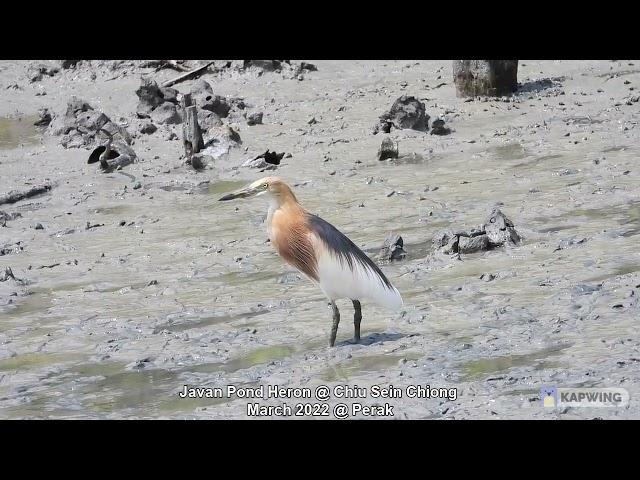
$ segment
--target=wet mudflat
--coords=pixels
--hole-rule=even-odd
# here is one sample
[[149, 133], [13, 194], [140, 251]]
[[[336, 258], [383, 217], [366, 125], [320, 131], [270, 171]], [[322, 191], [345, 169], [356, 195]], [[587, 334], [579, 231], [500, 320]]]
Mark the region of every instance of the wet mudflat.
[[[162, 81], [175, 77], [176, 72], [101, 62], [84, 63], [33, 83], [26, 76], [30, 62], [3, 62], [0, 85], [0, 195], [50, 182], [52, 191], [0, 207], [7, 216], [0, 230], [0, 279], [8, 266], [15, 277], [0, 282], [0, 418], [247, 418], [246, 399], [179, 398], [184, 385], [207, 387], [273, 385], [310, 388], [319, 385], [421, 385], [459, 389], [455, 400], [406, 398], [390, 400], [398, 418], [638, 418], [640, 279], [640, 179], [637, 119], [639, 102], [626, 101], [640, 78], [629, 62], [526, 62], [520, 69], [521, 92], [511, 101], [455, 98], [448, 62], [313, 62], [318, 70], [305, 72], [303, 80], [273, 72], [222, 70], [202, 76], [219, 96], [244, 99], [250, 111], [263, 111], [262, 124], [249, 125], [242, 116], [224, 118], [243, 140], [200, 172], [184, 164], [180, 125], [161, 124], [154, 134], [135, 134], [136, 163], [105, 174], [87, 160], [90, 149], [60, 147], [58, 138], [33, 125], [40, 108], [63, 113], [69, 97], [75, 94], [134, 131], [141, 73]], [[332, 314], [321, 291], [279, 259], [268, 242], [264, 222], [267, 206], [260, 198], [232, 203], [216, 202], [221, 195], [269, 173], [289, 182], [304, 206], [337, 226], [374, 258], [390, 231], [403, 235], [406, 258], [381, 266], [403, 295], [405, 307], [396, 314], [363, 303], [362, 343], [352, 344], [351, 302], [339, 302], [342, 315], [336, 348], [326, 348]], [[495, 204], [514, 222], [523, 242], [477, 253], [445, 255], [432, 246], [432, 238], [441, 229], [471, 229], [482, 223]], [[629, 408], [546, 410], [540, 406], [540, 386], [569, 387], [623, 387], [630, 392]], [[407, 129], [372, 135], [378, 118], [401, 94], [421, 98], [431, 119], [442, 118], [453, 131], [443, 136]], [[267, 150], [290, 153], [272, 172], [240, 166]], [[378, 161], [378, 149], [385, 136], [398, 143], [399, 157]], [[173, 86], [186, 93], [197, 79]], [[375, 405], [378, 399], [351, 400]]]

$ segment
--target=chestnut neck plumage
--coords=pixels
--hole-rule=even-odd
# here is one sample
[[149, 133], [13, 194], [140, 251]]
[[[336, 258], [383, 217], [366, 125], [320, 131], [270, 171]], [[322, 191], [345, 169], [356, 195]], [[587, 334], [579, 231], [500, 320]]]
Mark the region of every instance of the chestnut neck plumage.
[[279, 184], [276, 193], [269, 192], [269, 208], [267, 218], [267, 226], [270, 232], [271, 223], [274, 213], [278, 210], [280, 210], [288, 215], [302, 215], [307, 211], [299, 204], [295, 195], [286, 184]]

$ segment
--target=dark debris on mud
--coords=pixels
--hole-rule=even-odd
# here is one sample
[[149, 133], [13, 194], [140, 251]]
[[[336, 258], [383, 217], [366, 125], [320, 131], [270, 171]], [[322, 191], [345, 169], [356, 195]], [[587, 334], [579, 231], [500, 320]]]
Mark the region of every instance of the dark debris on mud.
[[451, 254], [455, 253], [466, 254], [474, 253], [488, 250], [505, 245], [517, 245], [521, 240], [521, 236], [515, 229], [513, 222], [507, 217], [502, 212], [499, 207], [494, 207], [482, 225], [467, 231], [457, 231], [447, 230], [441, 231], [435, 234], [432, 240], [433, 245], [441, 252], [447, 254]]

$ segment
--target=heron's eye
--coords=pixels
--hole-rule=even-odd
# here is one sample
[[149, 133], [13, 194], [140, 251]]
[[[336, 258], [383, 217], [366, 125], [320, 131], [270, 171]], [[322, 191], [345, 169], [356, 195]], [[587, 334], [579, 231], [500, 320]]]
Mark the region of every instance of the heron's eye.
[[263, 189], [267, 189], [268, 188], [268, 184], [266, 183], [265, 183], [262, 185]]

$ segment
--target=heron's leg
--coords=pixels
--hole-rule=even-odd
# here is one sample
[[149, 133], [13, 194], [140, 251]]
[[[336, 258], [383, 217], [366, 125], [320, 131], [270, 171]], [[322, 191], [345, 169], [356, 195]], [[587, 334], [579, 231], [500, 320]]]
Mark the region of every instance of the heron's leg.
[[340, 314], [334, 300], [330, 304], [332, 308], [333, 312], [333, 322], [331, 331], [330, 342], [330, 347], [334, 346], [340, 319]]
[[359, 344], [360, 338], [360, 326], [362, 317], [361, 312], [361, 303], [357, 300], [352, 300], [353, 305], [355, 310], [354, 317], [354, 342]]

